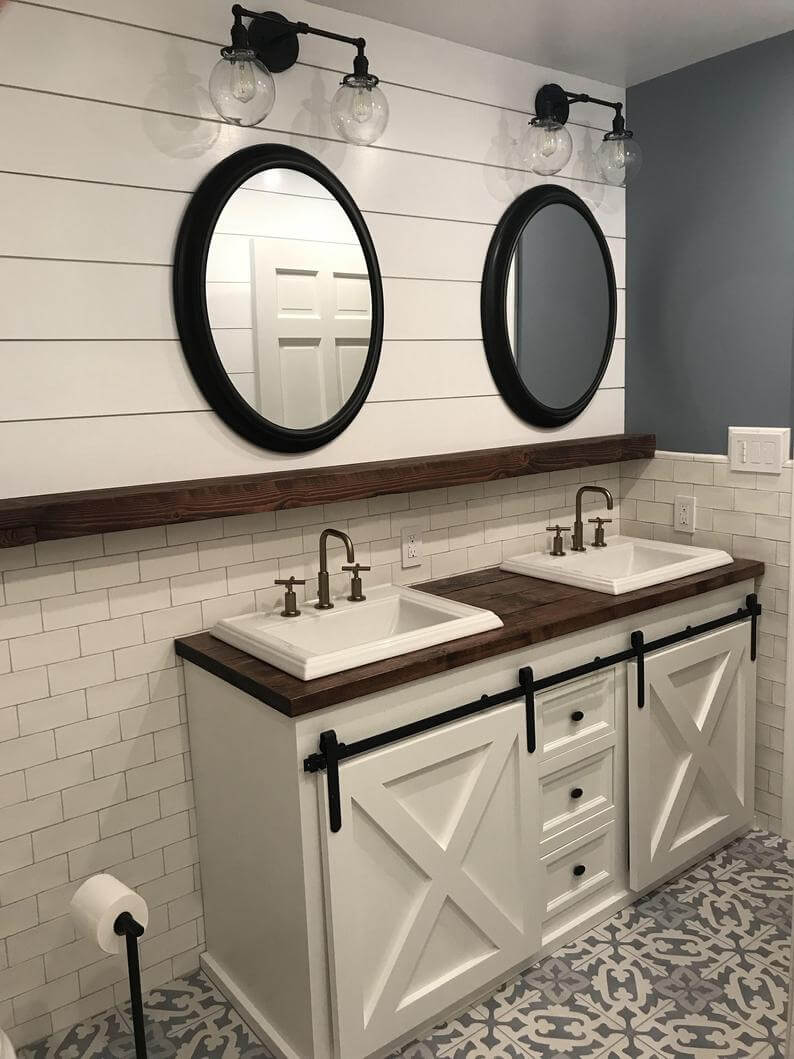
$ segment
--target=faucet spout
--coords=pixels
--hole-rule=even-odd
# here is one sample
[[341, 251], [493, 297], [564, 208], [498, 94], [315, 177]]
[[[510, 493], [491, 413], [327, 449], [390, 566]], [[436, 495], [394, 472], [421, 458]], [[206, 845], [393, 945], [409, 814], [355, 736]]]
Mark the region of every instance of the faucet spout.
[[575, 502], [575, 517], [572, 541], [572, 550], [582, 552], [586, 550], [584, 543], [584, 530], [582, 516], [582, 501], [584, 494], [589, 492], [601, 495], [606, 499], [607, 510], [612, 510], [614, 505], [613, 497], [609, 489], [601, 486], [585, 485], [578, 489]]
[[321, 532], [319, 542], [319, 553], [320, 567], [318, 575], [318, 601], [315, 605], [316, 609], [331, 609], [334, 605], [330, 598], [330, 582], [327, 563], [327, 541], [330, 536], [342, 541], [345, 547], [348, 564], [353, 564], [355, 560], [354, 546], [349, 536], [342, 531], [332, 528], [326, 528]]

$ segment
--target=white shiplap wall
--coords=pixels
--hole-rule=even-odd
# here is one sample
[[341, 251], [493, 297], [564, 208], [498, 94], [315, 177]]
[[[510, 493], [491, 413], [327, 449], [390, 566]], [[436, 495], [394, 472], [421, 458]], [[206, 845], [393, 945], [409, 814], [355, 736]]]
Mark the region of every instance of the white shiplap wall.
[[[302, 63], [278, 79], [278, 101], [266, 128], [239, 131], [218, 121], [206, 95], [207, 76], [230, 26], [227, 0], [57, 0], [45, 5], [13, 0], [0, 12], [0, 285], [0, 497], [465, 449], [623, 430], [623, 291], [618, 339], [604, 387], [586, 413], [562, 432], [534, 431], [509, 413], [490, 380], [480, 341], [479, 280], [488, 240], [505, 206], [530, 183], [516, 166], [513, 148], [538, 85], [559, 78], [571, 89], [620, 98], [616, 89], [293, 0], [284, 13], [342, 32], [366, 34], [373, 67], [386, 83], [393, 117], [385, 138], [371, 149], [340, 144], [329, 127], [326, 109], [349, 51], [317, 39], [302, 40]], [[347, 528], [381, 575], [417, 580], [500, 562], [501, 556], [540, 542], [548, 519], [567, 517], [576, 483], [598, 477], [616, 490], [617, 468], [612, 467], [251, 517], [105, 535], [0, 552], [0, 1023], [22, 1044], [124, 999], [124, 966], [73, 935], [66, 904], [82, 876], [107, 868], [144, 892], [154, 912], [143, 964], [148, 986], [195, 967], [203, 938], [181, 676], [171, 637], [210, 625], [220, 616], [273, 604], [272, 581], [282, 570], [312, 576], [318, 522]], [[274, 456], [240, 442], [206, 407], [183, 363], [170, 306], [170, 266], [176, 232], [190, 193], [213, 165], [240, 146], [285, 141], [315, 154], [340, 176], [365, 212], [385, 276], [386, 342], [371, 398], [353, 426], [330, 447], [301, 457]], [[590, 203], [609, 238], [621, 289], [624, 282], [624, 194], [596, 181], [590, 154], [599, 132], [573, 125], [577, 147], [564, 182]], [[407, 519], [425, 531], [426, 566], [401, 572], [396, 537]], [[578, 120], [600, 119], [597, 109], [583, 108]]]
[[[0, 395], [0, 497], [347, 462], [520, 443], [550, 436], [517, 420], [494, 390], [480, 344], [479, 279], [492, 228], [508, 203], [534, 180], [518, 167], [514, 143], [522, 131], [535, 90], [545, 79], [561, 77], [568, 88], [619, 98], [618, 89], [439, 41], [392, 26], [301, 2], [290, 3], [287, 15], [368, 37], [372, 66], [387, 84], [392, 116], [388, 131], [374, 148], [355, 148], [338, 141], [328, 121], [328, 103], [349, 56], [347, 48], [314, 38], [302, 39], [301, 63], [278, 78], [278, 100], [265, 128], [242, 130], [220, 123], [205, 92], [208, 73], [228, 35], [229, 14], [226, 2], [69, 0], [42, 5], [13, 0], [0, 15], [0, 103], [5, 131], [0, 144], [0, 340], [4, 382]], [[170, 265], [179, 221], [192, 190], [214, 164], [243, 145], [285, 141], [311, 152], [338, 174], [360, 204], [375, 240], [384, 276], [386, 320], [381, 370], [367, 404], [353, 425], [330, 446], [296, 458], [266, 453], [236, 438], [207, 408], [184, 366], [171, 310]], [[575, 156], [560, 180], [586, 199], [609, 237], [621, 288], [624, 281], [624, 192], [597, 181], [592, 157], [599, 130], [575, 124]], [[621, 290], [618, 341], [605, 383], [586, 413], [554, 437], [591, 435], [623, 430], [623, 299]], [[599, 109], [582, 107], [576, 121], [603, 121]], [[36, 41], [37, 59], [30, 62], [29, 42]]]

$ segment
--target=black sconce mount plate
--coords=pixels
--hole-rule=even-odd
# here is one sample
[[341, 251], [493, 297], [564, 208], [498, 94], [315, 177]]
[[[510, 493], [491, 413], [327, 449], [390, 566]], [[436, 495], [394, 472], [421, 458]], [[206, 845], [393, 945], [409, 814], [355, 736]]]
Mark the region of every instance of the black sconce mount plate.
[[552, 117], [561, 125], [566, 125], [569, 115], [569, 101], [566, 93], [559, 84], [545, 84], [537, 93], [535, 99], [535, 115], [540, 118], [551, 112]]
[[[250, 48], [255, 52], [257, 56], [272, 73], [280, 73], [292, 67], [297, 60], [299, 53], [299, 44], [298, 35], [292, 28], [287, 18], [276, 12], [265, 12], [268, 18], [252, 19], [248, 28], [248, 40]], [[288, 28], [282, 28], [278, 22], [286, 23]]]

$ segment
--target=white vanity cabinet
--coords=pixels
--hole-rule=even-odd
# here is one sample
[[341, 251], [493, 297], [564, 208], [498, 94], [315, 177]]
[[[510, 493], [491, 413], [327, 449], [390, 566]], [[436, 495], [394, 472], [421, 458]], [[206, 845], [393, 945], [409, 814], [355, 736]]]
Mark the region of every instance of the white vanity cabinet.
[[[755, 674], [750, 658], [751, 621], [735, 622], [632, 658], [590, 669], [593, 658], [625, 654], [631, 631], [642, 628], [647, 644], [737, 612], [754, 586], [746, 582], [299, 717], [286, 717], [194, 664], [185, 667], [198, 814], [198, 832], [208, 945], [202, 964], [276, 1054], [291, 1059], [365, 1059], [382, 1056], [547, 953], [599, 923], [645, 891], [750, 826], [752, 814]], [[329, 807], [330, 768], [307, 773], [303, 763], [318, 752], [321, 733], [333, 730], [340, 742], [360, 748], [338, 764], [338, 820]], [[517, 673], [530, 665], [539, 688], [533, 697], [523, 693]], [[498, 704], [464, 714], [459, 708], [484, 696], [502, 697]]]
[[[747, 624], [735, 624], [651, 654], [645, 660], [644, 707], [629, 709], [629, 805], [631, 861], [630, 880], [632, 888], [639, 891], [677, 870], [738, 830], [752, 825], [753, 808], [756, 687]], [[637, 666], [629, 667], [629, 701], [637, 699]]]
[[537, 759], [526, 750], [525, 712], [523, 700], [435, 729], [342, 764], [340, 780], [343, 827], [334, 835], [326, 818], [322, 829], [330, 954], [340, 1054], [365, 1056], [508, 972], [540, 946], [537, 789]]

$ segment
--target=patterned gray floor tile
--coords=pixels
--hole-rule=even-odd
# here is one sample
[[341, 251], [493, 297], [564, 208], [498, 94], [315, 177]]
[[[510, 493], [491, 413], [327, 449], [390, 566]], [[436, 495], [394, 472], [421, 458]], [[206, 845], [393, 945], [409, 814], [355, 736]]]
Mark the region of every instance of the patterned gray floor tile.
[[604, 942], [608, 944], [614, 948], [624, 937], [631, 934], [640, 929], [644, 929], [653, 926], [653, 919], [649, 916], [645, 915], [637, 905], [632, 905], [623, 909], [608, 920], [601, 924], [595, 929], [594, 933], [602, 938]]
[[529, 1055], [546, 1059], [582, 1059], [600, 1055], [618, 1043], [624, 1035], [619, 1028], [598, 1011], [586, 1004], [579, 997], [572, 997], [564, 1004], [548, 1003], [542, 996], [528, 1005], [521, 1005], [511, 1013], [512, 1019], [519, 1018], [522, 1026], [517, 1030], [511, 1026], [506, 1030]]
[[651, 1047], [647, 1041], [632, 1034], [622, 1038], [617, 1042], [610, 1045], [607, 1050], [600, 1053], [595, 1059], [660, 1059], [660, 1053]]
[[702, 977], [706, 977], [729, 958], [734, 949], [730, 939], [711, 934], [695, 925], [685, 925], [676, 928], [646, 927], [626, 936], [620, 940], [620, 955], [622, 959], [638, 958], [663, 974], [671, 975], [677, 967], [686, 967], [695, 971]]
[[[558, 948], [552, 955], [567, 962], [570, 966], [575, 967], [590, 960], [593, 956], [609, 947], [608, 934], [598, 929], [593, 929], [580, 937]], [[529, 972], [533, 968], [528, 968], [525, 974]]]
[[[710, 885], [693, 894], [687, 903], [693, 913], [689, 923], [710, 934], [723, 938], [739, 937], [743, 945], [748, 946], [761, 935], [767, 932], [772, 924], [767, 917], [778, 920], [784, 917], [780, 908], [770, 909], [768, 901], [760, 899], [757, 894], [745, 890], [721, 888]], [[766, 910], [766, 917], [759, 914], [762, 908]], [[791, 905], [791, 896], [787, 901]]]
[[525, 974], [511, 980], [501, 987], [490, 997], [480, 1003], [478, 1007], [487, 1012], [490, 1017], [498, 1021], [505, 1018], [510, 1011], [519, 1004], [528, 1002], [537, 994], [537, 989], [528, 982], [526, 974], [531, 974], [533, 969], [531, 968]]
[[[753, 832], [525, 971], [469, 1011], [435, 1028], [428, 1036], [393, 1053], [403, 1059], [585, 1059], [705, 1059], [775, 1059], [782, 1054], [791, 934], [791, 898], [794, 887], [793, 846], [769, 832]], [[150, 1059], [270, 1059], [270, 1055], [203, 974], [199, 972], [150, 992], [145, 999]], [[128, 1008], [113, 1010], [20, 1051], [22, 1059], [135, 1059]]]
[[272, 1053], [261, 1044], [232, 1007], [225, 1007], [200, 1022], [185, 1026], [167, 1037], [169, 1043], [175, 1045], [175, 1059], [274, 1059]]
[[680, 876], [678, 882], [682, 884], [691, 884], [695, 885], [719, 879], [729, 882], [742, 863], [741, 858], [735, 853], [731, 844], [695, 865]]
[[444, 1059], [527, 1059], [530, 1054], [521, 1047], [498, 1025], [481, 1028], [462, 1042], [439, 1054]]
[[771, 1029], [774, 1036], [782, 1037], [787, 1018], [788, 978], [768, 966], [750, 960], [742, 965], [732, 961], [722, 967], [713, 978], [713, 982], [720, 990], [719, 1006], [732, 1013], [744, 1023], [758, 1028], [765, 1033]]
[[125, 1059], [129, 1056], [134, 1056], [134, 1043], [127, 1024], [116, 1009], [111, 1009], [100, 1016], [56, 1033], [50, 1037], [21, 1049], [18, 1053], [19, 1059], [92, 1059], [96, 1057], [107, 1057], [111, 1059]]
[[[181, 979], [151, 990], [144, 997], [144, 1009], [147, 1026], [147, 1040], [152, 1026], [160, 1026], [166, 1034], [171, 1034], [214, 1013], [229, 1004], [212, 983], [199, 969]], [[119, 1010], [131, 1029], [132, 1025], [131, 1009], [129, 1003]]]
[[700, 1013], [684, 1012], [677, 1004], [671, 1004], [638, 1027], [635, 1033], [636, 1039], [645, 1039], [650, 1047], [664, 1057], [673, 1056], [677, 1059], [703, 1059], [707, 1056], [722, 1059], [752, 1059], [765, 1042], [766, 1034], [757, 1028], [744, 1024], [732, 1014], [713, 1004]]

